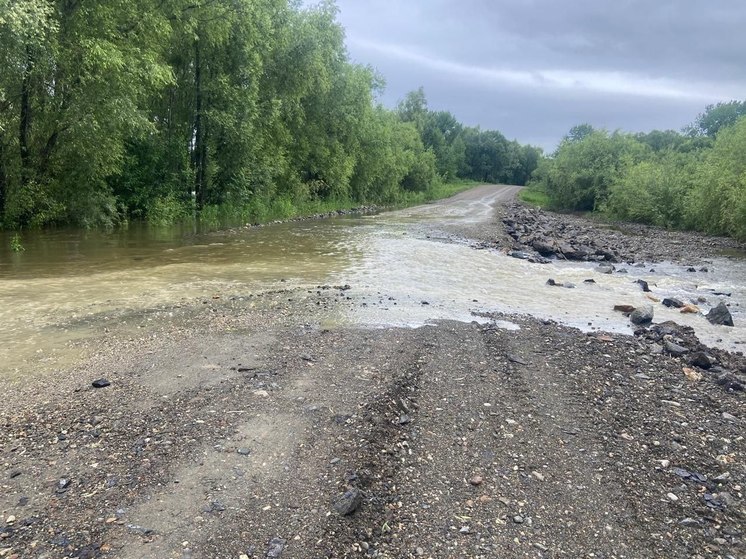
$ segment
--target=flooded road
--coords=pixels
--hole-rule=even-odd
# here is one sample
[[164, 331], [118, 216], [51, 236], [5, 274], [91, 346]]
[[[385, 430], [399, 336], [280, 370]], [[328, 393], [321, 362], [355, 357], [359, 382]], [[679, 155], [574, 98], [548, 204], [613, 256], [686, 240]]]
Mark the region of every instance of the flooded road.
[[[441, 318], [476, 320], [481, 312], [526, 313], [585, 329], [631, 332], [627, 318], [611, 310], [614, 304], [651, 304], [634, 281], [639, 278], [648, 281], [655, 297], [677, 297], [686, 301], [704, 298], [707, 303], [699, 303], [704, 313], [721, 299], [714, 292], [728, 293], [736, 328], [713, 327], [700, 315], [684, 315], [655, 303], [656, 322], [668, 319], [693, 326], [704, 343], [742, 351], [746, 333], [746, 260], [714, 258], [707, 274], [690, 275], [680, 266], [656, 263], [654, 272], [628, 266], [626, 274], [603, 275], [595, 270], [596, 264], [558, 262], [542, 266], [509, 257], [499, 251], [476, 250], [447, 232], [451, 226], [489, 222], [495, 205], [513, 196], [517, 187], [481, 187], [439, 203], [376, 215], [289, 223], [206, 234], [175, 230], [167, 232], [136, 228], [110, 235], [78, 232], [54, 232], [23, 236], [24, 252], [11, 254], [7, 237], [0, 240], [0, 362], [4, 373], [55, 369], [76, 356], [69, 342], [92, 335], [122, 313], [190, 303], [203, 298], [241, 296], [269, 289], [349, 284], [356, 304], [343, 314], [329, 317], [330, 322], [376, 326], [395, 325], [416, 326]], [[576, 284], [574, 290], [547, 286], [547, 279]], [[94, 317], [96, 326], [79, 326]]]

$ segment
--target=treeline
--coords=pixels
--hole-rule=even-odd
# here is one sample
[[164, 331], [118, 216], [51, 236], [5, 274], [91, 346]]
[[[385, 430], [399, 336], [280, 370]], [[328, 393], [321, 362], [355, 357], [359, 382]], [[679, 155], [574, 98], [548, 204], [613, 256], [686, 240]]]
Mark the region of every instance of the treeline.
[[173, 221], [197, 212], [207, 216], [229, 211], [251, 221], [290, 215], [314, 204], [388, 203], [430, 196], [440, 183], [458, 178], [523, 183], [537, 165], [540, 150], [507, 141], [500, 133], [464, 127], [451, 114], [429, 111], [422, 90], [410, 94], [397, 110], [388, 110], [375, 103], [383, 81], [372, 69], [349, 62], [334, 2], [328, 0], [308, 10], [291, 0], [0, 0], [0, 219], [6, 228], [71, 223], [87, 226], [111, 226], [128, 219]]
[[670, 130], [633, 134], [594, 129], [587, 124], [574, 127], [551, 156], [541, 162], [530, 182], [531, 188], [541, 190], [548, 196], [550, 207], [561, 210], [598, 211], [611, 218], [681, 229], [689, 229], [730, 236], [746, 241], [746, 102], [732, 101], [708, 106], [691, 125], [680, 132]]

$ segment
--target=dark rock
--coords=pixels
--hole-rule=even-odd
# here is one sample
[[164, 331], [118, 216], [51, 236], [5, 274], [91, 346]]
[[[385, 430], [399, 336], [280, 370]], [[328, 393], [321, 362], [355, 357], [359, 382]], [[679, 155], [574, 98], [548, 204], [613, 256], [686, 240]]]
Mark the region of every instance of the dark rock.
[[691, 273], [696, 272], [696, 269], [692, 267], [688, 267], [686, 271]]
[[649, 305], [644, 306], [636, 308], [630, 315], [630, 320], [633, 324], [638, 325], [643, 325], [651, 323], [653, 319], [654, 313], [653, 307]]
[[239, 455], [246, 456], [250, 455], [251, 454], [251, 450], [247, 448], [238, 448], [236, 451]]
[[639, 279], [634, 282], [638, 284], [639, 284], [644, 292], [649, 292], [651, 291], [648, 284], [645, 280]]
[[103, 388], [109, 386], [110, 386], [111, 382], [104, 378], [99, 378], [101, 379], [94, 380], [91, 385], [95, 388]]
[[557, 284], [555, 280], [550, 278], [550, 279], [547, 280], [546, 285], [553, 286], [557, 286], [562, 284]]
[[275, 537], [269, 542], [268, 549], [266, 556], [267, 559], [280, 559], [285, 548], [287, 541], [279, 537]]
[[733, 327], [734, 325], [731, 314], [726, 305], [721, 301], [717, 306], [710, 310], [706, 317], [709, 322], [716, 325], [721, 325]]
[[513, 250], [515, 251], [509, 251], [508, 256], [515, 258], [524, 260], [528, 260], [531, 256], [530, 254], [522, 251]]
[[662, 302], [663, 305], [670, 308], [681, 308], [685, 305], [684, 304], [683, 302], [677, 299], [673, 298], [664, 298]]
[[706, 370], [711, 368], [713, 364], [713, 360], [709, 356], [703, 352], [697, 352], [690, 357], [689, 362], [692, 365]]
[[677, 357], [681, 356], [688, 353], [688, 349], [684, 347], [667, 340], [664, 343], [664, 350], [671, 355]]
[[594, 279], [585, 279], [584, 282], [585, 283], [593, 284], [596, 283]]
[[334, 501], [333, 506], [336, 512], [342, 516], [346, 516], [356, 511], [362, 505], [362, 495], [358, 488], [351, 488], [342, 495], [340, 496]]
[[611, 274], [614, 270], [614, 266], [609, 264], [602, 264], [598, 266], [596, 270], [601, 273], [606, 274]]
[[540, 239], [533, 242], [532, 247], [535, 250], [541, 255], [545, 257], [554, 256], [555, 252], [554, 248], [551, 243], [544, 239]]
[[707, 273], [709, 271], [707, 267], [703, 267], [698, 271]]

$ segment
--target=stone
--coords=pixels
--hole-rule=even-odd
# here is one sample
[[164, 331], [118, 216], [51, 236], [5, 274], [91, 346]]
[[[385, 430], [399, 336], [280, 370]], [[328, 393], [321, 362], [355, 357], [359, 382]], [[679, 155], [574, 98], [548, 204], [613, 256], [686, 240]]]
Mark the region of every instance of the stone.
[[362, 495], [359, 489], [355, 488], [351, 488], [344, 493], [344, 494], [340, 496], [334, 501], [333, 506], [336, 512], [342, 516], [346, 516], [355, 512], [362, 504]]
[[601, 264], [595, 269], [599, 272], [605, 274], [612, 274], [614, 270], [614, 266], [609, 264]]
[[541, 255], [545, 257], [551, 256], [555, 254], [554, 248], [550, 242], [545, 239], [538, 239], [533, 242], [532, 248]]
[[522, 524], [524, 523], [524, 519], [523, 517], [519, 515], [515, 515], [513, 518], [513, 522], [517, 524]]
[[694, 314], [699, 313], [699, 309], [696, 305], [690, 304], [686, 304], [682, 307], [681, 308], [680, 313], [685, 314]]
[[278, 537], [274, 537], [269, 543], [268, 548], [266, 555], [266, 559], [277, 559], [281, 558], [283, 552], [287, 542], [283, 539]]
[[649, 324], [653, 321], [654, 312], [653, 307], [649, 305], [647, 305], [640, 307], [636, 308], [630, 315], [630, 320], [633, 324], [638, 325], [642, 325]]
[[691, 355], [689, 359], [689, 363], [694, 366], [707, 370], [713, 366], [713, 362], [712, 358], [703, 352], [698, 352]]
[[99, 378], [101, 379], [94, 380], [91, 385], [95, 388], [103, 388], [111, 385], [110, 381], [104, 378]]
[[635, 309], [635, 307], [631, 305], [615, 305], [613, 308], [614, 311], [620, 312], [628, 314], [633, 312]]
[[515, 258], [524, 260], [528, 260], [531, 256], [530, 254], [522, 251], [520, 251], [514, 250], [516, 251], [512, 251], [508, 252], [508, 256]]
[[664, 350], [671, 355], [677, 357], [682, 356], [690, 351], [684, 347], [667, 340], [663, 343], [664, 347]]
[[649, 292], [651, 291], [648, 284], [645, 280], [639, 279], [634, 282], [638, 284], [639, 284], [644, 292]]
[[710, 310], [706, 317], [709, 322], [715, 325], [722, 325], [732, 327], [734, 326], [733, 320], [730, 312], [724, 302], [720, 302], [717, 306]]
[[474, 486], [478, 486], [482, 484], [483, 483], [483, 479], [481, 476], [475, 475], [469, 481], [470, 484]]
[[662, 302], [663, 305], [670, 308], [680, 308], [684, 307], [684, 303], [681, 301], [675, 298], [664, 298]]

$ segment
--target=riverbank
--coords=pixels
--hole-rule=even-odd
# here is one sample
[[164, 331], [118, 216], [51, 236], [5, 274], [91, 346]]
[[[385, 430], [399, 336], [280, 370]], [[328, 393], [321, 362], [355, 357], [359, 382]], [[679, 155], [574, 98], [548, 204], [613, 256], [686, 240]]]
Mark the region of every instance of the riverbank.
[[[666, 341], [689, 344], [688, 333], [624, 335], [581, 331], [526, 316], [487, 314], [475, 322], [442, 321], [419, 328], [373, 328], [351, 325], [335, 318], [356, 309], [396, 304], [384, 290], [372, 301], [361, 284], [288, 287], [280, 282], [273, 289], [196, 299], [118, 315], [116, 321], [99, 315], [89, 327], [98, 335], [78, 343], [92, 351], [89, 359], [54, 375], [4, 383], [0, 456], [4, 465], [0, 487], [0, 550], [4, 557], [230, 558], [409, 557], [738, 557], [744, 553], [746, 458], [742, 433], [746, 410], [743, 392], [717, 382], [725, 371], [738, 380], [743, 373], [738, 354], [713, 353], [719, 371], [690, 364], [691, 354], [676, 356], [658, 349]], [[432, 223], [476, 247], [503, 231], [500, 243], [509, 242], [500, 213], [495, 221]], [[110, 384], [94, 389], [92, 382], [101, 378]], [[500, 328], [509, 322], [520, 330]]]

